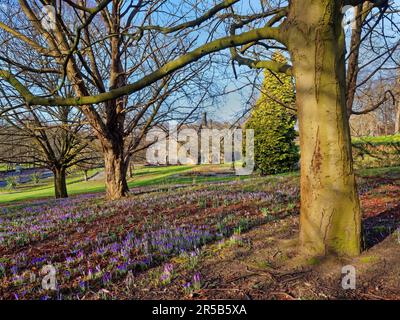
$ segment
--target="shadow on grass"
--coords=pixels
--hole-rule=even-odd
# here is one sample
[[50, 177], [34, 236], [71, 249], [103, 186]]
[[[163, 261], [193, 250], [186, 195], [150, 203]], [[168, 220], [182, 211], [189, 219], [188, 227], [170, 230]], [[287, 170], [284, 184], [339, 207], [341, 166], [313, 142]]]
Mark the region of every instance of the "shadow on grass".
[[398, 205], [393, 208], [387, 210], [375, 216], [367, 218], [363, 220], [363, 249], [365, 250], [369, 249], [384, 240], [389, 236], [395, 232], [400, 225], [400, 205]]

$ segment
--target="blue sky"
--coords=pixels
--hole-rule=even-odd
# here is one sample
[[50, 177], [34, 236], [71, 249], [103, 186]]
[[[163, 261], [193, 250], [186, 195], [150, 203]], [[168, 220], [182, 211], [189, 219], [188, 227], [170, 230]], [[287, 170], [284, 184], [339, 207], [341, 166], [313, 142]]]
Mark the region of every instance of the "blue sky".
[[[227, 121], [234, 119], [246, 109], [246, 106], [245, 106], [241, 96], [238, 92], [236, 92], [226, 96], [225, 101], [222, 105], [216, 108], [210, 108], [210, 113], [212, 117], [216, 120]], [[393, 27], [386, 25], [385, 30], [386, 34], [390, 37], [394, 37], [397, 42], [398, 40], [398, 30], [393, 29]], [[370, 52], [361, 52], [361, 60], [365, 60], [361, 64], [368, 62]], [[354, 10], [346, 10], [346, 18], [351, 20], [354, 16]], [[400, 6], [400, 0], [392, 0], [391, 3], [395, 6]], [[349, 39], [350, 33], [350, 28], [346, 26], [347, 31], [346, 33]], [[400, 20], [398, 14], [393, 17], [395, 20]], [[227, 88], [232, 89], [235, 87], [231, 85]], [[236, 81], [233, 76], [232, 74], [232, 81]], [[250, 89], [244, 89], [248, 93]], [[375, 8], [375, 13], [379, 12]], [[379, 75], [375, 76], [379, 78]]]

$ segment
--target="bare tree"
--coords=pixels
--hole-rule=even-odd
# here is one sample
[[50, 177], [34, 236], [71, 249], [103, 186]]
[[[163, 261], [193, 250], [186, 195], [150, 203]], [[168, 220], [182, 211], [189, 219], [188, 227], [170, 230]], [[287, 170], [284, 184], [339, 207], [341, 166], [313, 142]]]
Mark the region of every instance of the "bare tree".
[[[393, 84], [393, 71], [398, 68], [399, 39], [386, 33], [395, 31], [398, 32], [398, 28], [393, 18], [393, 13], [397, 10], [394, 8], [389, 8], [389, 3], [378, 12], [373, 11], [375, 4], [371, 2], [365, 2], [357, 5], [354, 11], [354, 21], [352, 25], [349, 48], [349, 52], [347, 58], [347, 100], [348, 116], [360, 116], [376, 110], [382, 107], [387, 111], [386, 106], [390, 103], [394, 106], [396, 101], [395, 94], [391, 85], [386, 86], [386, 91], [378, 90], [378, 95], [371, 91], [371, 84], [375, 84], [380, 83], [379, 88], [382, 88], [382, 82]], [[367, 107], [363, 106], [361, 102], [368, 100]]]
[[[55, 193], [55, 198], [64, 198], [68, 196], [66, 180], [67, 169], [77, 165], [101, 164], [102, 162], [98, 152], [93, 145], [93, 134], [85, 125], [81, 113], [71, 107], [58, 107], [54, 108], [44, 107], [37, 108], [26, 106], [19, 108], [14, 108], [10, 111], [3, 114], [4, 124], [0, 129], [0, 141], [3, 151], [0, 157], [0, 161], [6, 163], [31, 164], [47, 168], [53, 172]], [[8, 105], [3, 105], [3, 101], [10, 101], [1, 97], [1, 110], [6, 109]]]
[[[64, 1], [57, 3], [54, 24], [50, 30], [42, 24], [43, 15], [41, 10], [44, 5], [56, 5], [55, 1], [19, 1], [19, 8], [9, 7], [3, 14], [5, 23], [1, 21], [0, 26], [3, 30], [3, 45], [9, 53], [0, 57], [4, 67], [13, 72], [24, 74], [24, 82], [38, 74], [48, 74], [52, 73], [60, 75], [59, 83], [55, 87], [48, 90], [53, 95], [68, 82], [72, 85], [75, 97], [79, 98], [93, 94], [107, 94], [107, 90], [118, 90], [127, 85], [128, 81], [133, 81], [161, 68], [166, 61], [173, 60], [189, 50], [196, 40], [189, 37], [161, 37], [150, 31], [146, 34], [138, 28], [150, 19], [155, 19], [164, 1], [113, 1], [100, 1], [95, 7], [85, 7], [90, 4], [83, 1]], [[101, 144], [104, 156], [107, 199], [115, 199], [125, 196], [128, 190], [126, 179], [126, 171], [134, 150], [149, 129], [160, 121], [160, 115], [172, 114], [170, 101], [185, 101], [187, 105], [198, 106], [199, 102], [196, 98], [197, 92], [209, 88], [210, 78], [204, 77], [207, 60], [177, 72], [147, 86], [135, 95], [114, 97], [102, 101], [78, 104]], [[28, 59], [36, 66], [27, 65], [15, 50], [22, 46], [33, 55]], [[195, 83], [198, 88], [189, 95], [182, 89], [184, 84], [193, 88]], [[142, 132], [126, 145], [126, 140], [138, 129]], [[185, 111], [187, 117], [193, 116], [192, 112], [189, 108]]]

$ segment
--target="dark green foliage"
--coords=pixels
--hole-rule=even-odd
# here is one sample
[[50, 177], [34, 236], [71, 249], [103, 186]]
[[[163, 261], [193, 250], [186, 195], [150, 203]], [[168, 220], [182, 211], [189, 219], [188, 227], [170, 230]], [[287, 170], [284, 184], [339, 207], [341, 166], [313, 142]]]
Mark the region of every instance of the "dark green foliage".
[[[251, 115], [246, 124], [246, 129], [254, 129], [255, 164], [257, 168], [263, 175], [270, 174], [274, 174], [291, 171], [296, 167], [299, 159], [299, 152], [295, 142], [297, 135], [295, 128], [296, 119], [295, 112], [286, 106], [293, 107], [295, 98], [294, 88], [291, 77], [283, 74], [274, 74], [266, 69], [261, 95], [252, 111]], [[286, 62], [284, 58], [280, 53], [274, 53], [274, 60], [282, 62]]]

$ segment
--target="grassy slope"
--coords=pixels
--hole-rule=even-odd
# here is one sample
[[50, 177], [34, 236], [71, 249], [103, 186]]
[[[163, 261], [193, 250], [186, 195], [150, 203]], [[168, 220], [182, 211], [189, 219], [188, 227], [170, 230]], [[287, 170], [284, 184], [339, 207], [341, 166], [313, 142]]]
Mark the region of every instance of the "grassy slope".
[[[200, 177], [184, 176], [179, 174], [187, 173], [198, 169], [202, 167], [194, 166], [170, 166], [168, 167], [144, 167], [136, 169], [134, 176], [128, 183], [130, 188], [167, 184], [169, 185], [178, 184], [189, 184], [194, 182], [198, 183], [203, 182], [224, 181], [247, 178], [231, 176], [223, 177], [204, 176]], [[0, 193], [0, 204], [53, 197], [54, 191], [52, 179], [48, 179], [46, 184], [39, 186], [26, 187], [10, 192], [6, 190]], [[74, 195], [88, 193], [105, 192], [104, 181], [92, 181], [84, 182], [81, 177], [73, 177], [67, 179], [69, 195]], [[368, 176], [383, 175], [389, 172], [400, 175], [400, 167], [393, 167], [389, 168], [379, 168], [358, 170], [357, 173], [360, 176]], [[88, 174], [91, 175], [96, 172], [93, 171]], [[289, 173], [289, 175], [297, 174], [299, 173]], [[204, 166], [205, 171], [210, 171]], [[211, 172], [214, 169], [210, 167]]]
[[[128, 183], [130, 188], [164, 184], [182, 184], [193, 183], [193, 177], [189, 176], [177, 176], [180, 174], [192, 171], [195, 168], [200, 168], [196, 166], [170, 166], [168, 167], [144, 167], [136, 169], [134, 176]], [[24, 187], [11, 192], [6, 190], [2, 192], [0, 190], [0, 203], [6, 203], [52, 197], [54, 196], [54, 191], [52, 179], [48, 179], [46, 184], [39, 186], [33, 186], [29, 188]], [[82, 177], [67, 178], [68, 190], [69, 195], [73, 195], [85, 193], [89, 193], [104, 192], [105, 189], [103, 180], [95, 181], [90, 181], [86, 182], [82, 181]], [[237, 177], [209, 177], [196, 177], [195, 182], [223, 181], [237, 179]]]
[[375, 136], [357, 137], [353, 137], [352, 140], [353, 145], [362, 144], [381, 145], [392, 144], [396, 144], [400, 143], [400, 134], [395, 134], [397, 135], [379, 136]]
[[365, 176], [382, 176], [387, 174], [398, 175], [400, 174], [400, 167], [383, 167], [381, 168], [377, 168], [361, 169], [357, 170], [357, 175], [360, 176], [364, 177]]

